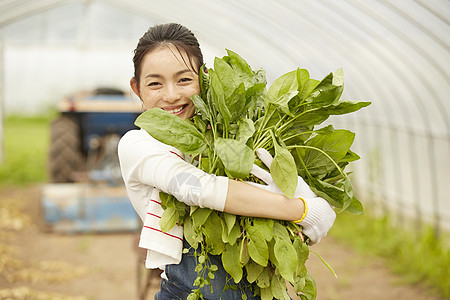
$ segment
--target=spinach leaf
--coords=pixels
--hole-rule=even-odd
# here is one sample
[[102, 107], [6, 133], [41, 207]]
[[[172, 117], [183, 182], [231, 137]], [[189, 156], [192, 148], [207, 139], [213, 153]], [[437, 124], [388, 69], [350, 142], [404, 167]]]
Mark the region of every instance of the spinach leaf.
[[[335, 168], [335, 162], [340, 162], [347, 154], [354, 140], [355, 134], [347, 130], [334, 130], [333, 132], [329, 132], [324, 134], [320, 134], [306, 141], [305, 145], [311, 147], [306, 149], [305, 148], [303, 160], [308, 170], [313, 176], [317, 176], [328, 173], [330, 171]], [[333, 162], [323, 154], [324, 152], [335, 161]], [[316, 149], [319, 149], [323, 151], [317, 151]]]
[[306, 102], [314, 106], [323, 106], [330, 105], [338, 101], [343, 91], [343, 84], [342, 75], [343, 77], [342, 71], [338, 70], [337, 72], [331, 73], [322, 80], [309, 95]]
[[203, 136], [189, 120], [183, 120], [178, 117], [158, 108], [153, 108], [141, 114], [135, 121], [136, 126], [144, 129], [156, 139], [164, 143], [175, 147], [187, 155], [200, 154], [207, 147]]
[[214, 62], [214, 74], [216, 74], [218, 79], [222, 85], [223, 91], [224, 104], [227, 108], [230, 113], [230, 122], [232, 122], [240, 117], [243, 112], [244, 107], [246, 102], [245, 95], [245, 88], [244, 84], [240, 78], [235, 72], [231, 66], [222, 59], [216, 58]]
[[288, 150], [278, 145], [278, 144], [274, 138], [273, 141], [275, 148], [275, 154], [274, 158], [270, 167], [270, 172], [275, 183], [286, 196], [293, 199], [298, 182], [297, 168], [296, 167], [294, 158]]
[[255, 157], [253, 150], [248, 147], [245, 143], [232, 139], [217, 138], [214, 145], [218, 155], [222, 161], [225, 167], [225, 169], [232, 178], [236, 178], [245, 179], [249, 175], [252, 168]]
[[288, 104], [290, 100], [298, 94], [298, 90], [297, 71], [291, 71], [281, 76], [275, 80], [273, 84], [269, 88], [266, 98], [268, 103], [272, 103], [287, 115], [292, 115], [289, 109]]

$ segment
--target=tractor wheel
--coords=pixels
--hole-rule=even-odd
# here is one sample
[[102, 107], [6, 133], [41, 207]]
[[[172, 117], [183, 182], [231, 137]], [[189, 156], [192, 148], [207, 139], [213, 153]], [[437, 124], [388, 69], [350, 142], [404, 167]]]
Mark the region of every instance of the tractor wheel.
[[55, 183], [64, 183], [76, 181], [77, 174], [83, 171], [85, 164], [85, 160], [81, 151], [81, 135], [79, 126], [74, 117], [62, 115], [53, 121], [50, 128], [51, 136], [48, 161], [49, 173], [49, 181]]

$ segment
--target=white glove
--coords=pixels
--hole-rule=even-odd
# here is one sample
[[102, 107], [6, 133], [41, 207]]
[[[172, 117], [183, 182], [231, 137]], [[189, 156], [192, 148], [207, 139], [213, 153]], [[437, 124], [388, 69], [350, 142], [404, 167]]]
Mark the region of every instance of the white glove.
[[[336, 218], [336, 214], [327, 201], [317, 196], [311, 189], [301, 176], [298, 176], [298, 182], [296, 190], [294, 194], [294, 198], [302, 198], [305, 200], [307, 207], [307, 213], [303, 221], [297, 224], [302, 226], [304, 234], [310, 238], [310, 245], [318, 243], [322, 237], [326, 236], [333, 224]], [[250, 182], [247, 182], [255, 186], [275, 193], [282, 194], [281, 190], [277, 186], [272, 178], [271, 174], [258, 166], [254, 164], [251, 173], [266, 183], [268, 185], [263, 185]], [[268, 167], [272, 164], [273, 158], [269, 152], [263, 148], [259, 148], [255, 152], [262, 162]]]

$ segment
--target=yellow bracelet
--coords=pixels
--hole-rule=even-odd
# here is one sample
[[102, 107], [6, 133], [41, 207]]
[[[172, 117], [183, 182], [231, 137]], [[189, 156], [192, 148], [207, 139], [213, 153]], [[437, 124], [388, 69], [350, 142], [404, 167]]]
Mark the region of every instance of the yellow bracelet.
[[300, 219], [292, 222], [296, 223], [299, 223], [303, 221], [306, 216], [308, 208], [307, 209], [307, 204], [305, 200], [304, 199], [299, 197], [299, 199], [303, 201], [304, 205], [304, 212]]

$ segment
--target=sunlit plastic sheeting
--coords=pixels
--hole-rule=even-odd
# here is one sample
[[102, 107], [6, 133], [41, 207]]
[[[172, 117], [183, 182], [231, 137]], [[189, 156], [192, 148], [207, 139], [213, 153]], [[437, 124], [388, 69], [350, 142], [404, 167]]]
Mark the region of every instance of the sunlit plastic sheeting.
[[[86, 8], [83, 1], [44, 1], [45, 5], [35, 10], [42, 11], [47, 7], [56, 6], [45, 13], [46, 17], [16, 34], [13, 40], [17, 41], [23, 33], [25, 40], [34, 38], [26, 36], [29, 31], [37, 33], [36, 43], [41, 38], [47, 44], [79, 41], [86, 48], [106, 41], [127, 44], [132, 51], [133, 45], [128, 36], [137, 40], [137, 31], [143, 31], [142, 21], [134, 28], [131, 15], [149, 19], [149, 24], [174, 21], [185, 24], [196, 33], [205, 49], [206, 61], [211, 64], [214, 56], [223, 56], [225, 47], [238, 52], [256, 68], [265, 68], [270, 81], [283, 73], [297, 67], [307, 68], [315, 78], [320, 78], [342, 66], [346, 75], [346, 95], [354, 95], [377, 100], [371, 109], [376, 122], [393, 124], [415, 130], [443, 134], [450, 129], [448, 117], [450, 110], [445, 100], [449, 84], [449, 76], [444, 63], [450, 61], [448, 30], [448, 19], [442, 19], [449, 10], [442, 0], [426, 4], [434, 6], [432, 11], [420, 1], [389, 2], [385, 1], [276, 1], [131, 1], [112, 0], [107, 2], [94, 1]], [[19, 1], [16, 10], [23, 9], [28, 15], [34, 6], [25, 8], [25, 2]], [[85, 24], [92, 24], [87, 30]]]

